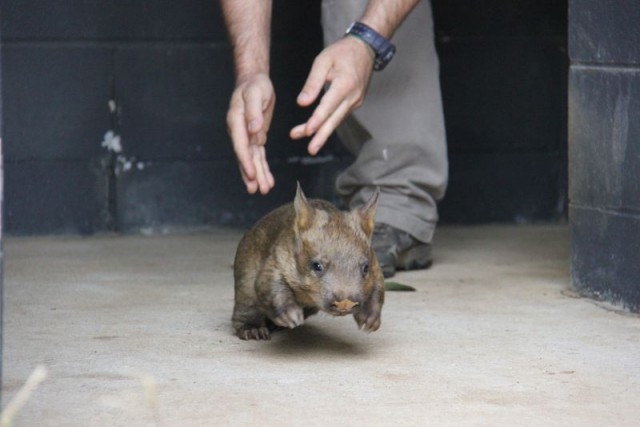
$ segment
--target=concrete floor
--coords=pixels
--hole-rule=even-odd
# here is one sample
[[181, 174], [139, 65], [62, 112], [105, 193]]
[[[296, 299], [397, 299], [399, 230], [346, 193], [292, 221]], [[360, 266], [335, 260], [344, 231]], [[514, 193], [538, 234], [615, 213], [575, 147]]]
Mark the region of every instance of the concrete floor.
[[119, 237], [6, 239], [3, 406], [8, 403], [38, 364], [45, 364], [49, 374], [15, 418], [14, 426], [79, 426], [358, 425], [478, 425], [631, 426], [640, 424], [640, 318], [573, 295], [568, 288], [568, 231], [562, 226], [440, 227], [435, 240], [436, 260], [431, 270], [398, 274], [395, 281], [414, 286], [418, 292], [388, 292], [381, 330], [370, 335], [358, 331], [352, 319], [317, 316], [298, 329], [277, 334], [271, 342], [243, 342], [231, 335], [229, 322], [232, 306], [232, 259], [240, 234], [232, 231], [214, 231], [188, 235]]

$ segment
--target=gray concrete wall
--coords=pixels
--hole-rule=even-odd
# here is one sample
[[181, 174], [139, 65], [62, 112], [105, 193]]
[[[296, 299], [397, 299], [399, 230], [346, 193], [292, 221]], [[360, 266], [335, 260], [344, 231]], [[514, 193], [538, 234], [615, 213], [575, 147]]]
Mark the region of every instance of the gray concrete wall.
[[640, 6], [636, 0], [570, 0], [569, 38], [571, 64], [569, 94], [569, 143], [570, 219], [572, 235], [572, 278], [575, 286], [588, 295], [620, 303], [635, 311], [640, 311]]

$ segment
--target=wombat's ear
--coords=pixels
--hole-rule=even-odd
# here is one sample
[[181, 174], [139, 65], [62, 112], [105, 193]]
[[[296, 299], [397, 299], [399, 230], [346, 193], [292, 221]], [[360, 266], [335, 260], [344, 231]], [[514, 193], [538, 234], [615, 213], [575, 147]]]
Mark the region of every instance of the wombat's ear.
[[369, 238], [372, 234], [375, 226], [375, 219], [378, 200], [380, 191], [378, 186], [375, 192], [366, 203], [365, 205], [361, 207], [356, 211], [359, 216], [361, 221], [362, 227], [365, 232]]
[[297, 186], [296, 195], [294, 201], [294, 206], [296, 214], [296, 227], [298, 231], [303, 230], [310, 228], [312, 221], [313, 212], [311, 207], [308, 202], [302, 190], [299, 182], [297, 182]]

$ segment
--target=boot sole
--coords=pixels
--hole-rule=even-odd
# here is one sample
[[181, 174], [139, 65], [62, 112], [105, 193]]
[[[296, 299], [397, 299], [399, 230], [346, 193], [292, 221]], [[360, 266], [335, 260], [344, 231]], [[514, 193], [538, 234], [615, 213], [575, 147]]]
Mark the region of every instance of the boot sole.
[[406, 270], [422, 269], [427, 268], [432, 264], [431, 249], [429, 246], [421, 245], [409, 249], [398, 256], [395, 264], [397, 269]]
[[429, 268], [432, 264], [431, 248], [428, 246], [418, 246], [409, 249], [396, 257], [393, 257], [395, 262], [391, 264], [382, 265], [381, 267], [385, 278], [393, 277], [396, 270], [413, 270]]

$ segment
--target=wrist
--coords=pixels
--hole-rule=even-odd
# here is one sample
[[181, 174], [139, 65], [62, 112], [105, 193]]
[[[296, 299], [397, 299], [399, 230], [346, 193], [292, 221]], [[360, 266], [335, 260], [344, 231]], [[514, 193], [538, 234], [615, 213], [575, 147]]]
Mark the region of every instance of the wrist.
[[367, 52], [373, 61], [375, 61], [376, 57], [376, 53], [369, 43], [361, 37], [359, 35], [351, 33], [347, 33], [346, 35], [354, 39], [359, 40], [359, 41], [365, 48]]
[[270, 63], [268, 53], [268, 48], [263, 49], [252, 49], [245, 52], [237, 52], [234, 62], [235, 62], [235, 73], [236, 81], [245, 80], [253, 76], [261, 74], [269, 75], [270, 69]]
[[345, 34], [359, 39], [365, 43], [371, 50], [374, 54], [374, 63], [373, 68], [377, 71], [384, 69], [394, 56], [396, 49], [392, 43], [379, 33], [369, 26], [361, 22], [356, 21], [348, 28]]
[[269, 79], [269, 75], [268, 71], [261, 70], [257, 71], [249, 71], [237, 72], [235, 81], [237, 87], [249, 81], [254, 80], [261, 78], [265, 78]]

